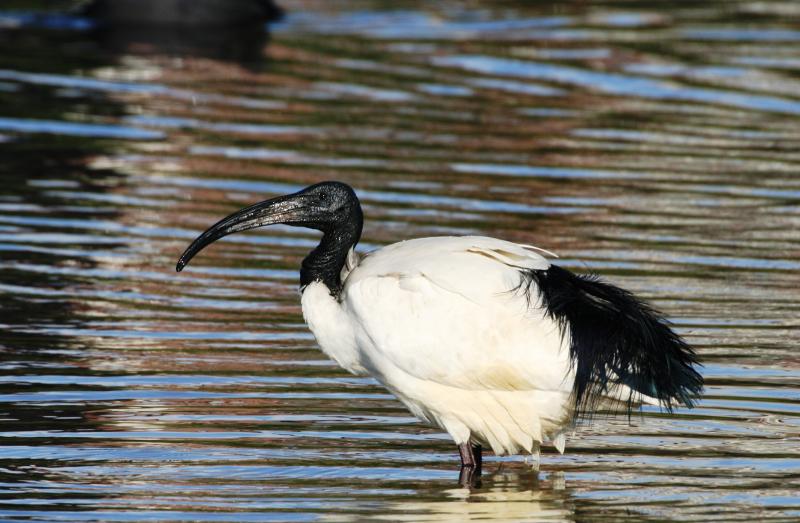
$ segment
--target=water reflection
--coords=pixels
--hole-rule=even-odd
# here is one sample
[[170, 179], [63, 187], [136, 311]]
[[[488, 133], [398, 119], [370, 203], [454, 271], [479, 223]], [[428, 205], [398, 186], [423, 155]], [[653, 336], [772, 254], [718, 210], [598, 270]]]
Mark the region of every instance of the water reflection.
[[454, 522], [481, 520], [505, 522], [574, 521], [576, 516], [575, 501], [566, 489], [563, 474], [557, 472], [541, 481], [537, 472], [529, 471], [501, 471], [482, 478], [481, 488], [476, 490], [464, 489], [447, 489], [441, 492], [431, 493], [419, 500], [400, 503], [389, 508], [390, 514], [376, 519], [393, 521]]
[[[91, 340], [73, 337], [71, 330], [85, 328], [87, 321], [85, 304], [76, 300], [74, 290], [92, 284], [85, 272], [98, 267], [91, 244], [99, 244], [109, 251], [125, 244], [120, 238], [104, 243], [88, 227], [71, 226], [69, 222], [88, 223], [95, 219], [113, 222], [120, 216], [113, 208], [96, 206], [57, 195], [59, 189], [79, 189], [99, 195], [120, 179], [114, 172], [89, 171], [83, 160], [88, 156], [104, 152], [105, 143], [84, 141], [86, 137], [100, 138], [149, 139], [139, 130], [110, 125], [101, 125], [50, 120], [56, 115], [79, 111], [86, 100], [73, 92], [62, 96], [52, 92], [42, 92], [20, 83], [10, 83], [14, 87], [0, 93], [5, 116], [0, 119], [0, 130], [12, 133], [0, 146], [4, 160], [0, 166], [0, 176], [3, 186], [0, 244], [0, 305], [3, 336], [0, 340], [0, 367], [4, 376], [0, 391], [0, 412], [5, 436], [15, 433], [14, 443], [26, 447], [25, 433], [70, 432], [99, 430], [91, 413], [96, 407], [81, 401], [59, 401], [52, 393], [67, 389], [80, 396], [87, 389], [64, 378], [48, 383], [32, 381], [29, 377], [45, 374], [57, 376], [82, 371], [85, 364], [81, 354], [92, 348]], [[18, 492], [25, 492], [33, 485], [47, 485], [51, 477], [50, 468], [59, 464], [57, 454], [26, 451], [3, 445], [0, 449], [0, 482], [3, 486], [0, 506], [17, 506]], [[0, 44], [4, 56], [31, 51], [29, 44], [37, 49], [41, 42], [16, 40], [10, 50], [6, 42]], [[41, 394], [41, 401], [15, 401], [16, 395]], [[3, 71], [3, 78], [10, 82], [18, 81], [13, 71]], [[77, 496], [61, 493], [67, 504]], [[48, 99], [46, 107], [41, 104], [42, 95]]]
[[264, 48], [268, 40], [267, 22], [281, 19], [282, 11], [269, 0], [197, 0], [188, 3], [180, 0], [92, 0], [77, 13], [92, 20], [95, 24], [93, 35], [103, 50], [119, 55], [131, 54], [142, 55], [162, 55], [202, 57], [257, 65], [264, 59]]
[[[5, 519], [63, 520], [465, 520], [709, 519], [791, 520], [797, 516], [798, 341], [797, 266], [800, 228], [795, 80], [799, 60], [785, 2], [707, 3], [700, 9], [665, 2], [536, 4], [513, 2], [478, 9], [468, 3], [410, 3], [400, 10], [370, 1], [351, 3], [287, 1], [288, 18], [275, 27], [269, 46], [243, 38], [243, 49], [192, 52], [154, 43], [103, 46], [77, 20], [0, 15], [0, 68], [0, 176], [7, 187], [0, 197], [0, 305], [2, 316], [0, 400], [0, 513]], [[302, 321], [297, 297], [298, 262], [317, 243], [313, 232], [285, 227], [235, 236], [210, 248], [189, 279], [175, 280], [173, 261], [188, 241], [220, 216], [258, 200], [333, 177], [358, 187], [367, 217], [363, 250], [407, 238], [438, 234], [488, 234], [549, 248], [574, 270], [590, 268], [655, 302], [702, 354], [709, 392], [698, 408], [669, 417], [650, 408], [633, 420], [601, 418], [577, 430], [564, 455], [545, 453], [539, 477], [518, 461], [488, 457], [480, 489], [458, 490], [457, 458], [447, 437], [418, 423], [374, 381], [348, 376], [320, 354]]]
[[251, 64], [262, 61], [264, 57], [263, 50], [268, 41], [268, 34], [263, 23], [249, 23], [245, 25], [215, 27], [210, 30], [201, 30], [193, 26], [172, 27], [168, 26], [100, 26], [95, 33], [95, 38], [102, 49], [118, 54], [192, 56], [234, 61]]

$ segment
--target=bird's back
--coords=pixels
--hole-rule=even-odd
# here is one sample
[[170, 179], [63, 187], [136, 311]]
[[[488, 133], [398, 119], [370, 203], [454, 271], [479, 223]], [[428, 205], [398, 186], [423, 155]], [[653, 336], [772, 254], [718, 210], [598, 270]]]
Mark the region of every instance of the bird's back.
[[392, 244], [367, 254], [359, 261], [357, 269], [350, 274], [345, 282], [345, 288], [352, 287], [367, 279], [393, 277], [405, 280], [416, 277], [424, 277], [450, 291], [466, 296], [483, 297], [512, 289], [519, 285], [519, 269], [546, 270], [550, 265], [550, 261], [542, 256], [539, 249], [493, 238], [477, 236], [432, 237], [409, 240]]

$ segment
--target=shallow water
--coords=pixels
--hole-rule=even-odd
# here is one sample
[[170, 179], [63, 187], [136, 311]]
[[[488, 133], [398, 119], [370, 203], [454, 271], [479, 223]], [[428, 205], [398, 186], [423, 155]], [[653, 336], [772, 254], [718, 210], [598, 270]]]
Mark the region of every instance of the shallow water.
[[[624, 2], [449, 2], [305, 1], [282, 2], [289, 14], [264, 43], [176, 57], [160, 46], [94, 39], [83, 20], [0, 12], [0, 248], [0, 367], [0, 518], [7, 520], [158, 521], [397, 521], [682, 520], [797, 520], [800, 516], [800, 303], [800, 94], [800, 8], [790, 1]], [[666, 313], [702, 356], [708, 392], [696, 408], [669, 416], [649, 408], [631, 420], [600, 418], [580, 427], [562, 456], [546, 448], [538, 476], [518, 458], [488, 458], [480, 489], [458, 489], [457, 453], [446, 436], [417, 422], [373, 380], [350, 376], [319, 353], [301, 318], [297, 289], [299, 262], [317, 240], [311, 231], [280, 227], [234, 236], [209, 248], [180, 276], [173, 271], [178, 254], [204, 227], [241, 206], [324, 179], [340, 179], [358, 188], [367, 215], [362, 251], [414, 236], [484, 233], [553, 250], [572, 270], [591, 270], [642, 295]]]

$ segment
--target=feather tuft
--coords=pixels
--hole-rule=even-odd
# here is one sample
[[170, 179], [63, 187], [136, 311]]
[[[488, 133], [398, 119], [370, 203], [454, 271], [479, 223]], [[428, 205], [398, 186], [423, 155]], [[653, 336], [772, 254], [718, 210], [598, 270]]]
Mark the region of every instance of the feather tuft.
[[568, 337], [570, 357], [575, 373], [573, 396], [576, 415], [588, 416], [606, 397], [619, 395], [620, 385], [627, 386], [628, 398], [614, 398], [626, 402], [629, 416], [633, 405], [641, 401], [640, 395], [652, 397], [669, 413], [678, 403], [691, 408], [703, 388], [703, 378], [695, 368], [699, 364], [694, 350], [673, 330], [662, 315], [627, 291], [603, 281], [596, 275], [578, 275], [552, 264], [547, 270], [522, 270], [521, 289], [525, 292], [530, 303], [544, 308], [547, 315], [559, 325], [562, 337]]

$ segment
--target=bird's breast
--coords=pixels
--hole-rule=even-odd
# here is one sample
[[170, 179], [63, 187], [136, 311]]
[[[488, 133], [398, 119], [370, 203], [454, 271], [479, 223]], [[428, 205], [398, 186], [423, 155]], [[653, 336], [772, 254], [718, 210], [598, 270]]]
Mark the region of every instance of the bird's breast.
[[329, 289], [321, 282], [313, 282], [306, 286], [302, 294], [301, 303], [304, 318], [322, 350], [342, 367], [352, 373], [359, 375], [367, 374], [360, 360], [360, 356], [356, 343], [351, 319], [339, 303], [330, 293]]

